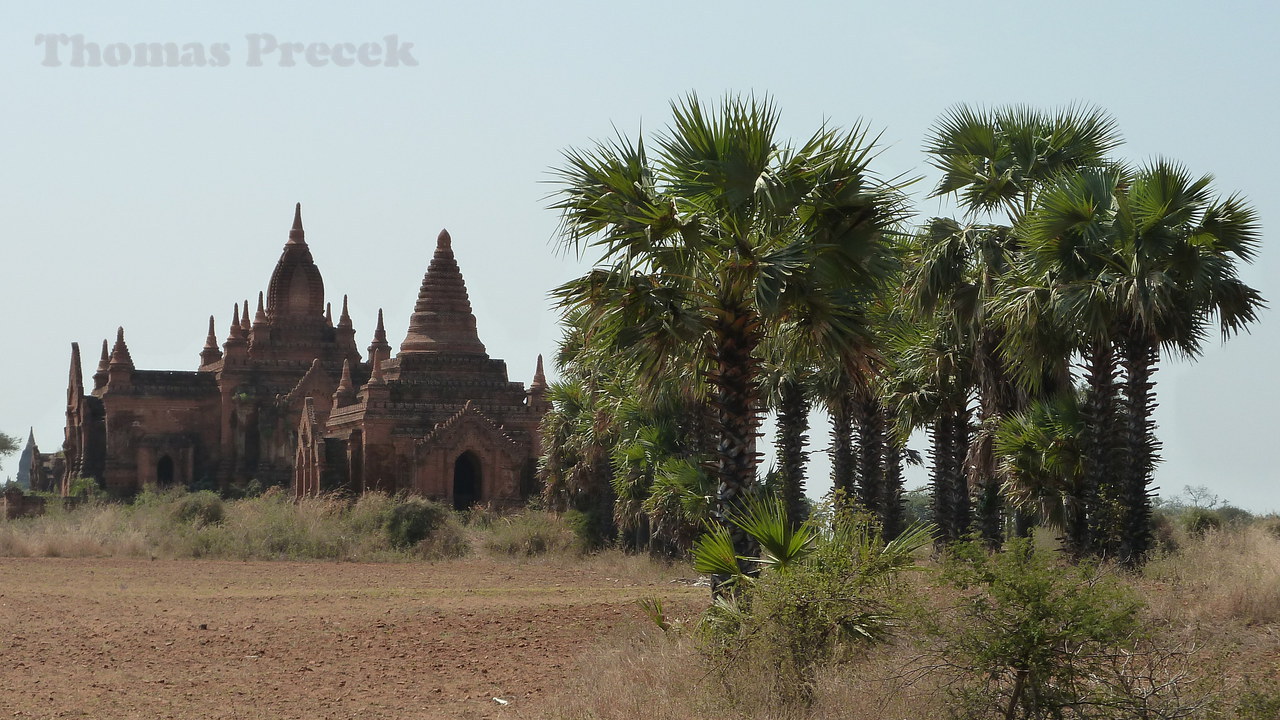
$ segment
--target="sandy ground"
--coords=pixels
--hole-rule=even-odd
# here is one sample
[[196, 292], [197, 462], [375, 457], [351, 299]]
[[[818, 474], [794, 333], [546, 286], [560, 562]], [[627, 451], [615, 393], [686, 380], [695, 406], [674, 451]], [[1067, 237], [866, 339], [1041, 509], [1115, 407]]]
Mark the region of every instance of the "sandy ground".
[[652, 576], [637, 580], [613, 576], [608, 566], [473, 558], [440, 563], [388, 564], [0, 558], [0, 718], [534, 718], [542, 716], [540, 701], [557, 690], [581, 653], [612, 633], [625, 632], [646, 621], [635, 600], [659, 596], [672, 608], [705, 604], [707, 590]]

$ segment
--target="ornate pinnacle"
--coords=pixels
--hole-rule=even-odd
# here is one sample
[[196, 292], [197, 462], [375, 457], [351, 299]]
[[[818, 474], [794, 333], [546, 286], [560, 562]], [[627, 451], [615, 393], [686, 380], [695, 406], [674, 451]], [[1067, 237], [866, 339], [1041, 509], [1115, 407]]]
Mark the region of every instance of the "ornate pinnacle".
[[295, 207], [295, 215], [292, 227], [290, 231], [288, 244], [305, 244], [305, 236], [301, 216], [301, 206], [298, 202]]
[[110, 358], [110, 366], [114, 367], [119, 366], [133, 368], [133, 362], [125, 341], [123, 328], [119, 326], [115, 343]]

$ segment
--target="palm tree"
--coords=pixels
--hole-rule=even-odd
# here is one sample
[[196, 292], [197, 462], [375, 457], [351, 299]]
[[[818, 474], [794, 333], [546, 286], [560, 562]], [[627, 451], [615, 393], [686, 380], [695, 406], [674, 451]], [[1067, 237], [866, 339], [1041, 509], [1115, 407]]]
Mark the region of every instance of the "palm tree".
[[[989, 544], [998, 545], [1002, 537], [1002, 507], [993, 438], [1002, 417], [1026, 407], [1032, 397], [1016, 384], [1009, 363], [1020, 354], [1005, 340], [1006, 329], [992, 317], [992, 307], [1023, 249], [1014, 230], [1031, 210], [1043, 189], [1062, 174], [1105, 164], [1107, 153], [1121, 142], [1113, 120], [1100, 110], [1073, 106], [1051, 114], [1024, 107], [981, 110], [960, 106], [942, 115], [926, 145], [932, 164], [944, 173], [932, 197], [954, 195], [971, 220], [1002, 215], [1005, 223], [987, 224], [936, 218], [920, 236], [925, 248], [909, 282], [910, 302], [924, 313], [943, 307], [963, 329], [973, 357], [980, 423], [968, 449], [971, 485], [978, 495], [979, 529]], [[1068, 372], [1064, 360], [1041, 387], [1042, 396], [1069, 390]]]
[[[673, 124], [655, 140], [652, 158], [644, 141], [632, 142], [624, 137], [583, 150], [566, 151], [553, 206], [562, 213], [562, 243], [576, 252], [599, 251], [599, 265], [586, 276], [565, 284], [553, 292], [563, 310], [582, 313], [593, 327], [603, 327], [617, 352], [630, 355], [647, 382], [674, 366], [707, 382], [715, 415], [717, 512], [722, 517], [740, 509], [756, 475], [759, 416], [760, 343], [781, 323], [805, 317], [806, 343], [823, 348], [851, 368], [866, 364], [864, 298], [893, 265], [883, 236], [904, 214], [901, 191], [871, 175], [872, 142], [861, 128], [846, 132], [824, 127], [797, 148], [777, 137], [778, 113], [770, 101], [732, 97], [710, 110], [693, 95], [673, 104]], [[734, 538], [741, 555], [750, 554], [748, 535], [736, 529]]]
[[1119, 560], [1130, 565], [1142, 562], [1151, 546], [1150, 485], [1159, 445], [1154, 435], [1154, 374], [1162, 346], [1195, 358], [1214, 323], [1224, 340], [1248, 326], [1265, 305], [1259, 293], [1238, 278], [1237, 261], [1251, 261], [1258, 245], [1260, 230], [1256, 213], [1240, 196], [1216, 197], [1208, 174], [1195, 179], [1184, 167], [1162, 159], [1138, 171], [1117, 199], [1117, 285], [1115, 291], [1120, 307], [1116, 341], [1125, 377], [1120, 435], [1126, 461], [1119, 482]]
[[959, 335], [959, 330], [945, 314], [936, 314], [913, 318], [914, 322], [899, 321], [888, 327], [888, 370], [882, 381], [884, 397], [896, 422], [895, 434], [901, 438], [909, 428], [927, 427], [930, 439], [932, 513], [937, 542], [948, 545], [969, 533], [971, 506], [967, 483], [966, 461], [971, 432], [972, 357]]
[[1089, 553], [1109, 553], [1115, 548], [1110, 538], [1119, 467], [1123, 461], [1118, 442], [1119, 389], [1114, 344], [1120, 309], [1114, 289], [1119, 275], [1115, 257], [1117, 197], [1128, 180], [1127, 171], [1118, 166], [1106, 169], [1088, 169], [1065, 175], [1044, 192], [1019, 229], [1027, 250], [998, 311], [1009, 330], [1007, 340], [1021, 351], [1018, 372], [1032, 386], [1046, 361], [1079, 352], [1084, 370], [1085, 394], [1077, 405], [1072, 394], [1064, 394], [1080, 417], [1080, 477], [1061, 486], [1070, 493], [1065, 499], [1067, 510], [1062, 516], [1067, 546], [1077, 558]]
[[[1195, 357], [1215, 318], [1224, 339], [1254, 321], [1263, 300], [1237, 277], [1235, 260], [1250, 260], [1258, 241], [1256, 214], [1238, 197], [1216, 200], [1210, 190], [1211, 177], [1194, 178], [1178, 165], [1163, 160], [1135, 172], [1119, 167], [1080, 171], [1063, 177], [1038, 198], [1037, 206], [1019, 229], [1027, 247], [1024, 277], [1006, 297], [1002, 311], [1026, 358], [1080, 353], [1084, 364], [1086, 392], [1079, 410], [1081, 421], [1080, 477], [1065, 520], [1069, 544], [1078, 555], [1088, 550], [1115, 554], [1126, 564], [1140, 563], [1150, 546], [1150, 481], [1159, 446], [1153, 432], [1154, 384], [1151, 379], [1162, 347]], [[1071, 345], [1048, 350], [1035, 338], [1038, 323], [1055, 325]], [[1053, 317], [1039, 323], [1035, 317], [1047, 311]]]

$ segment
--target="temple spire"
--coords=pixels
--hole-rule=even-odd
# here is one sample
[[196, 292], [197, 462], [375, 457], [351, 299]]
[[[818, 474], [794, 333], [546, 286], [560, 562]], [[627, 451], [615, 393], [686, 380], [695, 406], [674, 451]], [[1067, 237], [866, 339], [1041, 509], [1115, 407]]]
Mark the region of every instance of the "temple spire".
[[108, 348], [108, 342], [105, 338], [102, 342], [100, 358], [96, 371], [93, 376], [94, 384], [94, 390], [99, 390], [105, 386], [108, 380], [109, 375], [110, 359]]
[[348, 296], [344, 294], [343, 299], [342, 311], [339, 319], [339, 323], [338, 327], [345, 328], [352, 328], [352, 320], [349, 313], [348, 304]]
[[323, 280], [306, 243], [302, 224], [300, 203], [295, 206], [295, 218], [281, 256], [272, 272], [267, 288], [265, 310], [269, 319], [273, 321], [280, 317], [288, 317], [293, 321], [319, 325], [323, 322], [325, 299]]
[[301, 206], [300, 202], [295, 205], [295, 215], [289, 235], [288, 244], [305, 244], [305, 235], [302, 222], [301, 213]]
[[240, 315], [240, 307], [237, 302], [233, 307], [233, 316], [227, 338], [223, 345], [224, 353], [224, 368], [237, 364], [245, 357], [249, 339]]
[[384, 405], [390, 398], [390, 389], [384, 378], [382, 367], [382, 354], [379, 352], [372, 355], [370, 362], [372, 369], [371, 377], [361, 390], [359, 397], [366, 404], [366, 408]]
[[247, 298], [243, 302], [243, 312], [241, 316], [241, 329], [247, 334], [251, 329], [251, 323], [249, 319], [249, 304]]
[[535, 374], [529, 389], [545, 390], [548, 387], [544, 371], [543, 355], [539, 354], [537, 360]]
[[375, 329], [372, 342], [368, 349], [371, 358], [377, 353], [385, 357], [390, 357], [391, 346], [387, 340], [383, 316], [383, 310], [379, 307], [377, 325]]
[[[83, 394], [83, 381], [80, 349], [78, 343], [74, 342], [70, 345], [72, 350], [69, 372], [68, 395], [68, 406], [72, 405], [74, 399]], [[73, 399], [73, 395], [78, 396]]]
[[341, 378], [334, 395], [334, 408], [342, 407], [355, 403], [356, 392], [350, 369], [350, 363], [349, 359], [344, 359]]
[[235, 340], [244, 339], [243, 334], [243, 327], [240, 318], [239, 303], [233, 304], [233, 318], [228, 333], [228, 341]]
[[[130, 352], [125, 341], [123, 327], [119, 327], [118, 330], [116, 340], [109, 359], [109, 368], [122, 367], [126, 367], [130, 369], [134, 367]], [[78, 346], [76, 352], [78, 357]]]
[[441, 230], [437, 240], [437, 247], [423, 280], [405, 341], [401, 345], [401, 353], [444, 353], [485, 355], [485, 348], [478, 336], [476, 324], [463, 278], [451, 247], [451, 238], [447, 230]]
[[382, 354], [378, 352], [371, 355], [371, 360], [372, 368], [371, 377], [368, 384], [381, 386], [385, 384], [382, 368]]
[[334, 326], [333, 320], [331, 303], [327, 302], [326, 301], [325, 318], [327, 326], [332, 327]]
[[[204, 347], [200, 355], [202, 365], [208, 365], [221, 359], [222, 353], [217, 340], [215, 328], [215, 318], [210, 314], [209, 321], [208, 333]], [[104, 343], [104, 353], [105, 351], [105, 341]]]
[[259, 324], [267, 321], [264, 305], [264, 292], [260, 290], [258, 298], [257, 308], [254, 319], [254, 324]]

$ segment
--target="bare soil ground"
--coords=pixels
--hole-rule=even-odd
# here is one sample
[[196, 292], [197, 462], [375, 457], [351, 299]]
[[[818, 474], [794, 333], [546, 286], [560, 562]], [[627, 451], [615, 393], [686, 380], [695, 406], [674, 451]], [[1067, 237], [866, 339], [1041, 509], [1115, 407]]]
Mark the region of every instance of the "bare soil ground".
[[630, 632], [646, 620], [634, 601], [655, 596], [677, 611], [706, 605], [707, 590], [671, 581], [679, 572], [626, 577], [625, 567], [567, 561], [518, 561], [473, 557], [441, 563], [368, 564], [305, 562], [154, 561], [126, 559], [0, 559], [0, 718], [537, 718], [542, 699], [558, 691], [582, 654], [611, 633]]

